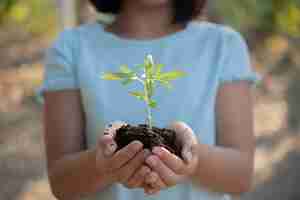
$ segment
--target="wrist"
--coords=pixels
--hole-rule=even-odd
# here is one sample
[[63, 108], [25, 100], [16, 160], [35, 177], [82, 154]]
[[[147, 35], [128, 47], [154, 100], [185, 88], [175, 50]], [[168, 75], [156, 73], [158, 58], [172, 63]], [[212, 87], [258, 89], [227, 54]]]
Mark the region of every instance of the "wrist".
[[104, 169], [103, 161], [104, 159], [99, 158], [98, 152], [97, 149], [92, 149], [90, 153], [92, 154], [94, 161], [95, 171], [95, 175], [99, 181], [100, 179], [101, 181], [104, 185], [110, 185], [116, 182], [116, 179], [114, 178], [112, 173], [110, 173]]
[[197, 144], [196, 143], [192, 149], [193, 160], [191, 161], [193, 162], [189, 175], [188, 173], [189, 179], [194, 179], [196, 176], [198, 172], [199, 168], [199, 161], [201, 145], [202, 144], [198, 143]]

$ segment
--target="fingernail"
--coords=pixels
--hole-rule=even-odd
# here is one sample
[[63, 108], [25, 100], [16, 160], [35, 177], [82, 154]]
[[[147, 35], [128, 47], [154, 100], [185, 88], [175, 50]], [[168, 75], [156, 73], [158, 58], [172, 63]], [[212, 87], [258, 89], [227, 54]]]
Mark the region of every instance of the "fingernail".
[[151, 171], [152, 170], [148, 167], [144, 167], [143, 170], [144, 173], [142, 173], [146, 175], [145, 176], [149, 174]]
[[112, 156], [110, 155], [114, 152], [110, 149], [112, 148], [106, 148], [103, 153], [104, 153], [105, 156]]
[[186, 160], [188, 163], [192, 161], [192, 155], [191, 151], [185, 151], [185, 155], [184, 155], [186, 159]]
[[148, 157], [151, 153], [148, 149], [145, 149], [144, 152], [144, 157]]
[[153, 174], [151, 177], [150, 175], [149, 181], [152, 185], [153, 184], [157, 181], [157, 179]]
[[152, 189], [147, 189], [144, 191], [147, 196], [149, 196], [153, 194], [154, 190]]
[[110, 135], [111, 133], [111, 128], [105, 128], [104, 131], [104, 135]]
[[156, 191], [154, 190], [149, 190], [148, 193], [148, 195], [154, 195]]
[[104, 134], [105, 135], [109, 135], [109, 132], [105, 131]]
[[145, 192], [146, 196], [151, 196], [152, 195], [150, 191], [148, 190], [146, 191]]
[[153, 153], [159, 156], [161, 156], [163, 152], [162, 153], [162, 148], [160, 147], [154, 147], [153, 149]]
[[112, 142], [112, 143], [107, 144], [105, 150], [104, 151], [107, 156], [109, 156], [115, 152], [117, 148], [117, 147], [116, 143]]
[[133, 148], [136, 150], [138, 150], [142, 148], [143, 147], [143, 143], [142, 143], [139, 141], [133, 141], [132, 144], [133, 144]]
[[157, 163], [157, 159], [156, 158], [152, 156], [151, 158], [150, 156], [150, 158], [146, 160], [147, 164], [152, 165], [150, 166], [155, 166]]
[[108, 146], [111, 148], [112, 152], [115, 152], [117, 148], [117, 145], [114, 143], [112, 143]]

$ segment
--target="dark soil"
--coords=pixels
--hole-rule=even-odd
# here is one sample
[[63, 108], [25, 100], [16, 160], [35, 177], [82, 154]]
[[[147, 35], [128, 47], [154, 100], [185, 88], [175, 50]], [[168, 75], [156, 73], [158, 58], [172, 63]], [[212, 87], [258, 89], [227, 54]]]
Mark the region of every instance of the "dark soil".
[[138, 126], [125, 125], [120, 128], [116, 131], [116, 134], [115, 139], [118, 146], [118, 150], [122, 149], [124, 147], [133, 141], [137, 140], [142, 142], [144, 145], [144, 149], [148, 149], [152, 150], [152, 148], [156, 146], [160, 146], [164, 147], [172, 153], [173, 153], [178, 156], [181, 157], [181, 148], [176, 142], [176, 133], [172, 130], [164, 128], [151, 127], [153, 128], [151, 130], [147, 125], [143, 124], [139, 124]]

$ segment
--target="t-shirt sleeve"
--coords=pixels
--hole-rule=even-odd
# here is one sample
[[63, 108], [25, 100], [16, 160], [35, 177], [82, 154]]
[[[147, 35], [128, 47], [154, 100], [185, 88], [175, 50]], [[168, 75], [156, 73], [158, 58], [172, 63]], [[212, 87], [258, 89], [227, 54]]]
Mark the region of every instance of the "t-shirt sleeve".
[[241, 34], [233, 30], [229, 29], [226, 33], [224, 39], [223, 58], [221, 64], [221, 68], [219, 78], [221, 84], [228, 82], [240, 81], [244, 80], [256, 86], [260, 81], [260, 76], [254, 70], [251, 65], [250, 56], [247, 44]]
[[38, 95], [42, 96], [45, 91], [53, 91], [74, 89], [78, 89], [78, 83], [76, 73], [76, 63], [74, 59], [75, 58], [74, 51], [75, 47], [74, 36], [74, 32], [71, 30], [66, 30], [61, 32], [57, 39], [56, 39], [51, 47], [46, 50], [44, 61], [44, 73], [42, 85], [38, 89]]

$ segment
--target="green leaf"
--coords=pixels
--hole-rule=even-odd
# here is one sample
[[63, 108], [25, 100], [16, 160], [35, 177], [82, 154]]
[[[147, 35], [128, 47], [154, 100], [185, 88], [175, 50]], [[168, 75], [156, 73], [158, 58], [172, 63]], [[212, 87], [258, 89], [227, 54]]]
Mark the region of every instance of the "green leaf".
[[159, 83], [163, 86], [168, 89], [172, 89], [173, 88], [170, 82], [168, 81], [159, 80]]
[[154, 62], [152, 58], [152, 56], [150, 59], [149, 55], [148, 55], [145, 60], [145, 73], [147, 78], [150, 79], [153, 77], [154, 67], [154, 63], [152, 62]]
[[120, 67], [120, 71], [123, 73], [127, 73], [128, 74], [132, 73], [132, 70], [126, 65], [121, 65]]
[[136, 66], [134, 67], [136, 71], [140, 70], [145, 68], [144, 64], [136, 64], [138, 65], [134, 65]]
[[135, 80], [131, 78], [130, 79], [126, 79], [122, 80], [122, 83], [121, 81], [122, 85], [128, 85], [134, 81]]
[[135, 73], [131, 72], [133, 73], [125, 73], [121, 72], [118, 72], [114, 73], [105, 73], [102, 77], [102, 79], [109, 80], [114, 80], [129, 79], [135, 79], [136, 77]]
[[146, 97], [145, 96], [142, 92], [134, 91], [128, 93], [133, 96], [134, 96], [140, 100], [141, 100], [145, 101]]
[[154, 88], [155, 84], [153, 79], [147, 79], [149, 80], [145, 81], [146, 85], [145, 86], [148, 92], [149, 97], [151, 98], [152, 97], [154, 92]]
[[151, 69], [151, 64], [148, 59], [145, 59], [144, 63], [144, 67], [147, 71], [150, 67]]
[[159, 76], [161, 73], [161, 71], [164, 66], [163, 64], [157, 64], [156, 67], [156, 73], [155, 71], [156, 76]]
[[137, 64], [136, 67], [144, 69], [142, 68], [145, 68], [144, 64]]
[[172, 71], [164, 73], [161, 73], [158, 77], [159, 80], [168, 81], [177, 79], [186, 75], [186, 73], [182, 71], [179, 71], [175, 70], [177, 71]]
[[120, 74], [115, 73], [106, 73], [102, 75], [101, 78], [105, 80], [121, 80], [122, 78], [122, 77], [118, 75]]
[[155, 101], [151, 99], [148, 105], [152, 108], [156, 108], [157, 106], [157, 102], [155, 102]]

